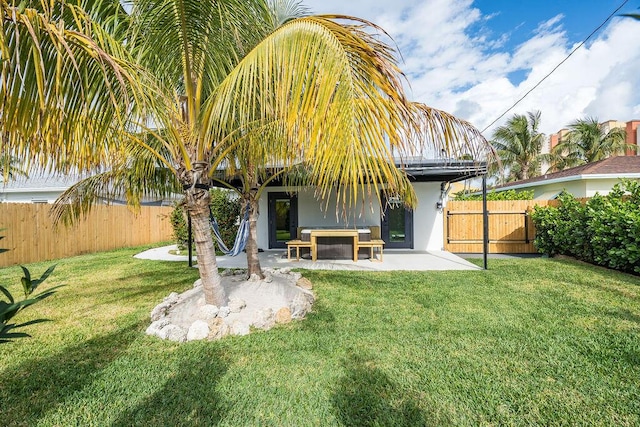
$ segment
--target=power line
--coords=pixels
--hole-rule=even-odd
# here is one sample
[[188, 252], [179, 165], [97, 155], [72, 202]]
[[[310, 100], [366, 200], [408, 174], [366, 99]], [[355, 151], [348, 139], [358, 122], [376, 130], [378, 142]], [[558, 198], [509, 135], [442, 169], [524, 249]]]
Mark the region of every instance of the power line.
[[559, 63], [546, 75], [535, 85], [529, 90], [512, 105], [498, 117], [481, 131], [482, 134], [486, 131], [503, 117], [516, 106], [549, 77], [596, 33], [614, 16], [622, 9], [629, 0], [624, 0], [622, 4], [615, 10], [594, 30], [577, 46]]

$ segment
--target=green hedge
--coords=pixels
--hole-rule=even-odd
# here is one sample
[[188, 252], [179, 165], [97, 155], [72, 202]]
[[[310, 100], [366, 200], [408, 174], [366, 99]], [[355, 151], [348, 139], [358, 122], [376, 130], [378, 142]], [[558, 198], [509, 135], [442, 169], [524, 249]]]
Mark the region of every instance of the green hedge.
[[[529, 190], [517, 191], [512, 189], [510, 190], [496, 192], [495, 190], [487, 193], [487, 200], [490, 201], [517, 200], [532, 200], [534, 195], [534, 190]], [[453, 200], [458, 201], [475, 201], [482, 200], [482, 194], [466, 194], [463, 192], [459, 192], [454, 194]]]
[[535, 207], [532, 216], [536, 229], [535, 244], [539, 251], [550, 256], [557, 254], [568, 255], [587, 262], [626, 272], [640, 274], [640, 182], [625, 180], [615, 186], [607, 196], [596, 195], [585, 203], [581, 203], [570, 194], [562, 193], [559, 197], [561, 204], [557, 207]]
[[[226, 245], [229, 247], [233, 246], [238, 227], [238, 220], [240, 212], [240, 200], [236, 197], [232, 197], [236, 194], [227, 190], [217, 189], [210, 190], [211, 199], [210, 203], [211, 211], [218, 223], [221, 235]], [[179, 248], [183, 249], [187, 247], [188, 241], [188, 230], [183, 208], [181, 203], [177, 203], [174, 207], [170, 218], [174, 233], [174, 237]]]

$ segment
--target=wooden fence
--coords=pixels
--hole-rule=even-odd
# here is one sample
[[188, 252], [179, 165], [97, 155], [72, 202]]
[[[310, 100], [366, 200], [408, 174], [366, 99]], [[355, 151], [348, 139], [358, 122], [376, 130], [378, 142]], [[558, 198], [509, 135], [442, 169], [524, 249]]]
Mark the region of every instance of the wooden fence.
[[[530, 216], [534, 206], [541, 206], [556, 205], [557, 201], [539, 200], [526, 200], [524, 201], [488, 201], [487, 206], [489, 222], [489, 253], [537, 253], [533, 243], [535, 236], [535, 228]], [[452, 252], [465, 253], [483, 253], [483, 218], [482, 201], [450, 201], [447, 205], [444, 217], [444, 228], [445, 250]]]
[[136, 215], [125, 206], [111, 206], [103, 205], [95, 206], [91, 213], [83, 220], [71, 227], [60, 226], [55, 229], [48, 214], [53, 205], [43, 204], [30, 204], [0, 203], [0, 236], [5, 236], [0, 242], [0, 248], [8, 251], [0, 253], [0, 267], [55, 259], [88, 253], [98, 252], [171, 240], [173, 232], [169, 219], [172, 207], [141, 207], [140, 212]]

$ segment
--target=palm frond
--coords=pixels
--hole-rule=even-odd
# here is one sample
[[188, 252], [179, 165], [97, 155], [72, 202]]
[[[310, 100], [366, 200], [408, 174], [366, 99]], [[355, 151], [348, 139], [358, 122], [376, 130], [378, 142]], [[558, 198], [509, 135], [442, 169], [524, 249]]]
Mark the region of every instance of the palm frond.
[[479, 130], [468, 122], [460, 119], [444, 111], [433, 108], [421, 103], [413, 103], [416, 111], [418, 126], [412, 135], [410, 147], [418, 152], [429, 149], [438, 153], [444, 153], [446, 157], [456, 159], [465, 157], [480, 161], [490, 161], [495, 160], [497, 154], [494, 148], [486, 140]]
[[155, 162], [141, 161], [142, 157], [132, 157], [132, 161], [116, 169], [96, 174], [81, 180], [62, 193], [55, 203], [51, 211], [51, 216], [55, 224], [61, 222], [66, 225], [72, 224], [89, 213], [94, 205], [104, 203], [111, 203], [118, 200], [125, 202], [135, 210], [140, 206], [144, 198], [159, 199], [164, 199], [182, 191], [174, 172], [166, 168], [156, 166]]
[[[124, 60], [126, 53], [121, 42], [113, 37], [78, 6], [57, 1], [49, 2], [54, 6], [41, 11], [36, 9], [15, 7], [3, 1], [0, 6], [3, 15], [0, 24], [0, 45], [2, 52], [2, 69], [0, 79], [0, 121], [4, 140], [18, 156], [61, 168], [71, 164], [83, 168], [101, 163], [105, 150], [105, 141], [110, 141], [126, 127], [133, 113], [129, 106], [145, 93], [137, 80], [138, 71]], [[69, 12], [74, 18], [72, 29], [55, 18]], [[37, 153], [48, 153], [44, 157]]]
[[541, 112], [530, 112], [525, 115], [515, 114], [508, 120], [506, 124], [498, 127], [494, 132], [491, 143], [504, 167], [508, 172], [507, 181], [526, 179], [540, 174], [540, 167], [542, 160], [540, 153], [545, 137], [546, 136], [538, 131], [540, 123]]
[[356, 25], [343, 25], [325, 17], [306, 17], [289, 22], [270, 35], [243, 59], [224, 81], [206, 106], [203, 121], [212, 139], [220, 141], [240, 128], [243, 139], [257, 141], [266, 127], [278, 127], [276, 140], [263, 141], [279, 157], [284, 166], [291, 166], [304, 157], [323, 198], [336, 187], [344, 188], [342, 201], [353, 203], [353, 199], [345, 200], [347, 187], [364, 186], [367, 193], [378, 193], [380, 182], [385, 182], [390, 191], [404, 194], [408, 188], [406, 176], [394, 166], [392, 148], [403, 148], [407, 143], [407, 129], [414, 120], [412, 106], [403, 98], [402, 75], [396, 64], [390, 47], [382, 43], [362, 29], [367, 22], [358, 20]]

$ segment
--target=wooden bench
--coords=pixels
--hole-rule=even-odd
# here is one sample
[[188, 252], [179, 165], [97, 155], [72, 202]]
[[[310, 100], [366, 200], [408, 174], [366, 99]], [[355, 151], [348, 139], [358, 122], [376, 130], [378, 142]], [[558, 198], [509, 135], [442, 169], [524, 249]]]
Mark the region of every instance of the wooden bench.
[[312, 245], [313, 245], [311, 241], [303, 241], [298, 239], [294, 239], [296, 240], [286, 241], [287, 249], [288, 260], [291, 260], [291, 249], [294, 248], [296, 249], [296, 260], [299, 261], [300, 259], [300, 248], [310, 248], [313, 255]]
[[378, 239], [373, 239], [369, 241], [358, 241], [358, 247], [368, 247], [370, 250], [370, 261], [376, 261], [376, 258], [374, 258], [374, 249], [379, 249], [380, 255], [380, 259], [377, 261], [382, 262], [383, 260], [383, 248], [385, 243], [384, 240]]

